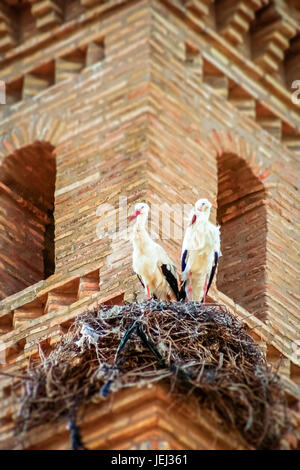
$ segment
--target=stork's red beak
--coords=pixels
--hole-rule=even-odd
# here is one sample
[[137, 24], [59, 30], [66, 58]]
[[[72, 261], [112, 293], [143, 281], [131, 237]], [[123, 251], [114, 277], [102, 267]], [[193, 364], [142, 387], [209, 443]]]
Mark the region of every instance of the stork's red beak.
[[191, 221], [190, 226], [191, 226], [195, 223], [197, 216], [194, 214]]
[[134, 220], [137, 216], [141, 214], [141, 211], [139, 210], [137, 210], [134, 214], [129, 217], [130, 222], [131, 221]]

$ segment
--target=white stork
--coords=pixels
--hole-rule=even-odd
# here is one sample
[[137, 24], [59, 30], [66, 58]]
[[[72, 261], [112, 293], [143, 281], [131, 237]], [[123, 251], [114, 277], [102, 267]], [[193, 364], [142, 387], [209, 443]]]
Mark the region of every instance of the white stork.
[[148, 218], [149, 206], [145, 203], [140, 203], [135, 205], [135, 212], [130, 218], [130, 220], [137, 219], [133, 228], [132, 240], [133, 246], [133, 268], [145, 290], [149, 300], [151, 296], [166, 301], [177, 300], [179, 295], [178, 282], [177, 278], [176, 267], [172, 261], [161, 246], [152, 240], [145, 227]]
[[190, 215], [189, 223], [183, 241], [181, 259], [182, 279], [182, 285], [180, 293], [180, 299], [192, 300], [205, 302], [207, 294], [211, 284], [217, 267], [218, 259], [221, 255], [220, 244], [220, 227], [212, 224], [209, 219], [212, 204], [206, 199], [200, 199], [195, 204]]

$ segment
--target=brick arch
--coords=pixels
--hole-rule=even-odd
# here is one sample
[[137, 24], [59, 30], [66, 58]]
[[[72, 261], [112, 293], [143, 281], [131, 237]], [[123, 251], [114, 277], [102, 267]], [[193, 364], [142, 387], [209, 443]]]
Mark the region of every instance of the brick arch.
[[221, 226], [221, 247], [223, 255], [220, 259], [216, 285], [219, 290], [262, 320], [266, 320], [268, 307], [267, 300], [266, 273], [267, 255], [267, 215], [268, 211], [267, 196], [264, 180], [268, 178], [268, 183], [272, 178], [270, 169], [263, 164], [256, 152], [246, 140], [232, 132], [218, 131], [214, 129], [208, 138], [210, 146], [216, 157], [218, 181], [217, 190], [217, 221]]
[[249, 167], [257, 178], [262, 181], [268, 178], [268, 182], [273, 180], [269, 162], [268, 161], [268, 166], [265, 165], [256, 149], [252, 147], [251, 143], [245, 138], [238, 134], [236, 134], [234, 130], [225, 131], [224, 129], [212, 129], [206, 138], [206, 142], [210, 148], [211, 152], [215, 154], [216, 158], [225, 153], [230, 153], [238, 155]]
[[53, 274], [55, 269], [54, 250], [54, 195], [56, 175], [56, 159], [54, 155], [54, 146], [47, 142], [36, 141], [31, 144], [15, 150], [10, 154], [4, 157], [0, 165], [0, 213], [2, 229], [0, 233], [0, 300], [44, 279]]
[[217, 288], [237, 303], [256, 315], [260, 320], [265, 320], [267, 308], [266, 293], [267, 230], [267, 218], [266, 193], [263, 183], [256, 177], [247, 163], [240, 157], [233, 153], [224, 153], [217, 157], [218, 169], [218, 199], [217, 220], [221, 227], [221, 247], [223, 255], [220, 260], [217, 282]]
[[56, 163], [55, 152], [66, 136], [66, 124], [58, 118], [46, 114], [32, 115], [18, 126], [3, 136], [0, 142], [0, 214], [3, 229], [0, 234], [0, 300], [52, 275], [55, 269], [54, 228], [54, 197], [56, 174]]
[[19, 125], [8, 133], [4, 134], [0, 142], [0, 165], [2, 160], [15, 152], [38, 141], [50, 143], [53, 147], [60, 145], [66, 134], [66, 123], [57, 117], [50, 117], [47, 113], [40, 115], [33, 115]]

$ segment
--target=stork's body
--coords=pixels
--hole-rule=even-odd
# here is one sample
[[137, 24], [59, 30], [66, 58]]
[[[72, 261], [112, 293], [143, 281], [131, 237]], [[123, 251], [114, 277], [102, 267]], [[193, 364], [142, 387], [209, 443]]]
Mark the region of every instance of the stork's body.
[[149, 208], [146, 204], [142, 203], [135, 206], [135, 215], [131, 218], [136, 218], [136, 222], [133, 229], [132, 239], [133, 247], [133, 268], [139, 279], [144, 287], [148, 298], [152, 296], [165, 301], [173, 300], [177, 300], [179, 294], [178, 289], [178, 284], [176, 271], [176, 267], [163, 248], [151, 239], [145, 227], [147, 219]]
[[206, 199], [197, 201], [190, 216], [190, 223], [186, 231], [182, 247], [182, 253], [181, 257], [182, 263], [182, 289], [181, 298], [185, 295], [188, 300], [205, 301], [208, 291], [213, 279], [216, 270], [218, 259], [221, 254], [220, 247], [220, 229], [214, 225], [208, 220], [209, 218], [211, 204]]

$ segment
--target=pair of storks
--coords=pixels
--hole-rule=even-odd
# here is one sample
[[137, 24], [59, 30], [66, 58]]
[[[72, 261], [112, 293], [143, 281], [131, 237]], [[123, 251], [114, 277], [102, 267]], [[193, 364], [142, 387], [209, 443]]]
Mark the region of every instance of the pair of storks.
[[220, 245], [220, 232], [219, 227], [213, 225], [209, 220], [211, 204], [207, 199], [200, 199], [195, 204], [189, 217], [189, 221], [183, 241], [181, 257], [181, 275], [179, 281], [175, 264], [160, 245], [152, 240], [147, 231], [146, 226], [148, 217], [149, 207], [146, 203], [135, 204], [135, 211], [129, 220], [136, 220], [133, 230], [132, 238], [133, 248], [133, 268], [145, 290], [148, 299], [154, 298], [166, 301], [176, 300], [199, 301], [205, 302], [206, 297], [215, 273], [219, 256], [221, 256]]
[[[183, 241], [181, 258], [182, 270], [179, 282], [175, 265], [161, 246], [152, 240], [147, 231], [146, 226], [149, 210], [149, 206], [145, 203], [136, 204], [134, 213], [129, 219], [136, 220], [133, 230], [132, 238], [133, 248], [133, 268], [145, 290], [149, 300], [153, 297], [165, 301], [191, 300], [204, 302], [215, 273], [220, 252], [220, 229], [209, 222], [211, 203], [206, 199], [200, 199], [195, 204], [189, 218], [189, 223]], [[143, 329], [143, 325], [136, 318], [126, 331], [117, 349], [113, 365], [110, 371], [106, 382], [102, 387], [100, 392], [103, 397], [107, 396], [114, 381], [115, 373], [120, 370], [123, 360], [121, 353], [134, 332], [138, 335], [142, 342], [151, 352], [162, 367], [167, 367], [172, 371], [176, 370], [176, 374], [186, 378], [187, 374], [173, 364], [167, 364], [156, 347], [148, 337]]]

